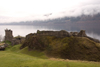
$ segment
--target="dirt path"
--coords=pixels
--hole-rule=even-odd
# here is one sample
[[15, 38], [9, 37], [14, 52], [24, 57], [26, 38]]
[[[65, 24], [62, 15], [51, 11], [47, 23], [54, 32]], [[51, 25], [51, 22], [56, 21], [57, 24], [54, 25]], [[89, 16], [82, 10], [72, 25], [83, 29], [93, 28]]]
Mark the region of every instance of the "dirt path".
[[77, 60], [73, 60], [65, 59], [53, 58], [49, 58], [49, 60], [53, 60], [60, 61], [73, 62], [79, 62], [92, 63], [96, 63], [100, 64], [100, 62], [91, 61], [87, 61]]

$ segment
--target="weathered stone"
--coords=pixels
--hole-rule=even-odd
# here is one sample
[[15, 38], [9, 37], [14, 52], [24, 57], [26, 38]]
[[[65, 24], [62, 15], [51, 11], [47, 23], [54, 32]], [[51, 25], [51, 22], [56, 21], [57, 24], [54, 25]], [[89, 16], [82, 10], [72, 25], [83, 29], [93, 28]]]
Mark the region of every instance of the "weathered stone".
[[8, 41], [12, 41], [13, 37], [12, 32], [12, 30], [10, 30], [6, 29], [5, 32], [5, 42], [7, 40]]
[[41, 35], [48, 36], [54, 36], [61, 37], [65, 37], [70, 36], [69, 32], [65, 31], [66, 30], [56, 31], [39, 31], [38, 29], [37, 34], [37, 35]]
[[85, 30], [81, 30], [78, 34], [79, 37], [86, 37], [87, 36], [85, 32]]
[[5, 50], [5, 43], [1, 43], [0, 46], [0, 50]]
[[13, 37], [12, 32], [13, 34], [12, 30], [10, 30], [6, 29], [5, 32], [5, 42], [6, 40], [11, 42], [11, 45], [14, 45], [22, 43], [25, 39], [24, 37], [19, 36], [15, 38]]
[[70, 32], [70, 35], [73, 36], [78, 36], [78, 32]]

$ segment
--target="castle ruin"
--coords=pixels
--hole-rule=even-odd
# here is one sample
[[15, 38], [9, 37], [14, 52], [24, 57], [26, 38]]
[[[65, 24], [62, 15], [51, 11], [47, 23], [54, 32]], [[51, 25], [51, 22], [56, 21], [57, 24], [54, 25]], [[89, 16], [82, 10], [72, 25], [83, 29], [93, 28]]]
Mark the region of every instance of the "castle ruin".
[[5, 32], [5, 41], [12, 41], [13, 37], [12, 32], [12, 30], [10, 30], [6, 29]]
[[[90, 37], [86, 35], [85, 30], [81, 30], [80, 32], [68, 32], [64, 30], [58, 31], [41, 31], [37, 30], [37, 33], [33, 33], [26, 35], [26, 39], [28, 39], [34, 35], [35, 36], [50, 36], [63, 37], [68, 37], [72, 36], [77, 37], [85, 37], [89, 38], [89, 39], [94, 41], [98, 43], [100, 43], [100, 41], [96, 39]], [[12, 45], [18, 44], [22, 43], [25, 39], [24, 37], [17, 36], [17, 38], [15, 37], [13, 37], [12, 32], [13, 34], [12, 30], [10, 30], [6, 29], [5, 32], [5, 41], [11, 41]]]
[[24, 37], [16, 36], [18, 37], [13, 37], [13, 33], [12, 30], [10, 30], [6, 29], [5, 32], [5, 41], [10, 41], [12, 46], [13, 45], [14, 45], [22, 43], [22, 40], [23, 42], [25, 38]]

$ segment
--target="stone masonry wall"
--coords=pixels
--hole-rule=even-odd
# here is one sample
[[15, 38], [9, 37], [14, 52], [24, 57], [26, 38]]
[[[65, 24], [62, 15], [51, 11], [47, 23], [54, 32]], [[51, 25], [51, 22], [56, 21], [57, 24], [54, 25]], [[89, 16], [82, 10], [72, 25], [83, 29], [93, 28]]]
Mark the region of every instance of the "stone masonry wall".
[[52, 36], [63, 37], [65, 37], [68, 36], [66, 37], [70, 36], [70, 33], [64, 30], [58, 31], [39, 31], [38, 29], [37, 34], [37, 35], [41, 35]]

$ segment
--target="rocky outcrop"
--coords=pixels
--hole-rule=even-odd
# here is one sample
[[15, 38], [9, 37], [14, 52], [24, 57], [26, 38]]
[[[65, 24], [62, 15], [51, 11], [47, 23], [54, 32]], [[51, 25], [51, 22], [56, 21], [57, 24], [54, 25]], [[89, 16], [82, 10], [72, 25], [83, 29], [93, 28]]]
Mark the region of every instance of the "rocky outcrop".
[[5, 43], [0, 43], [0, 50], [5, 50]]
[[5, 43], [0, 43], [0, 50], [5, 50], [6, 46], [7, 48], [9, 44]]

